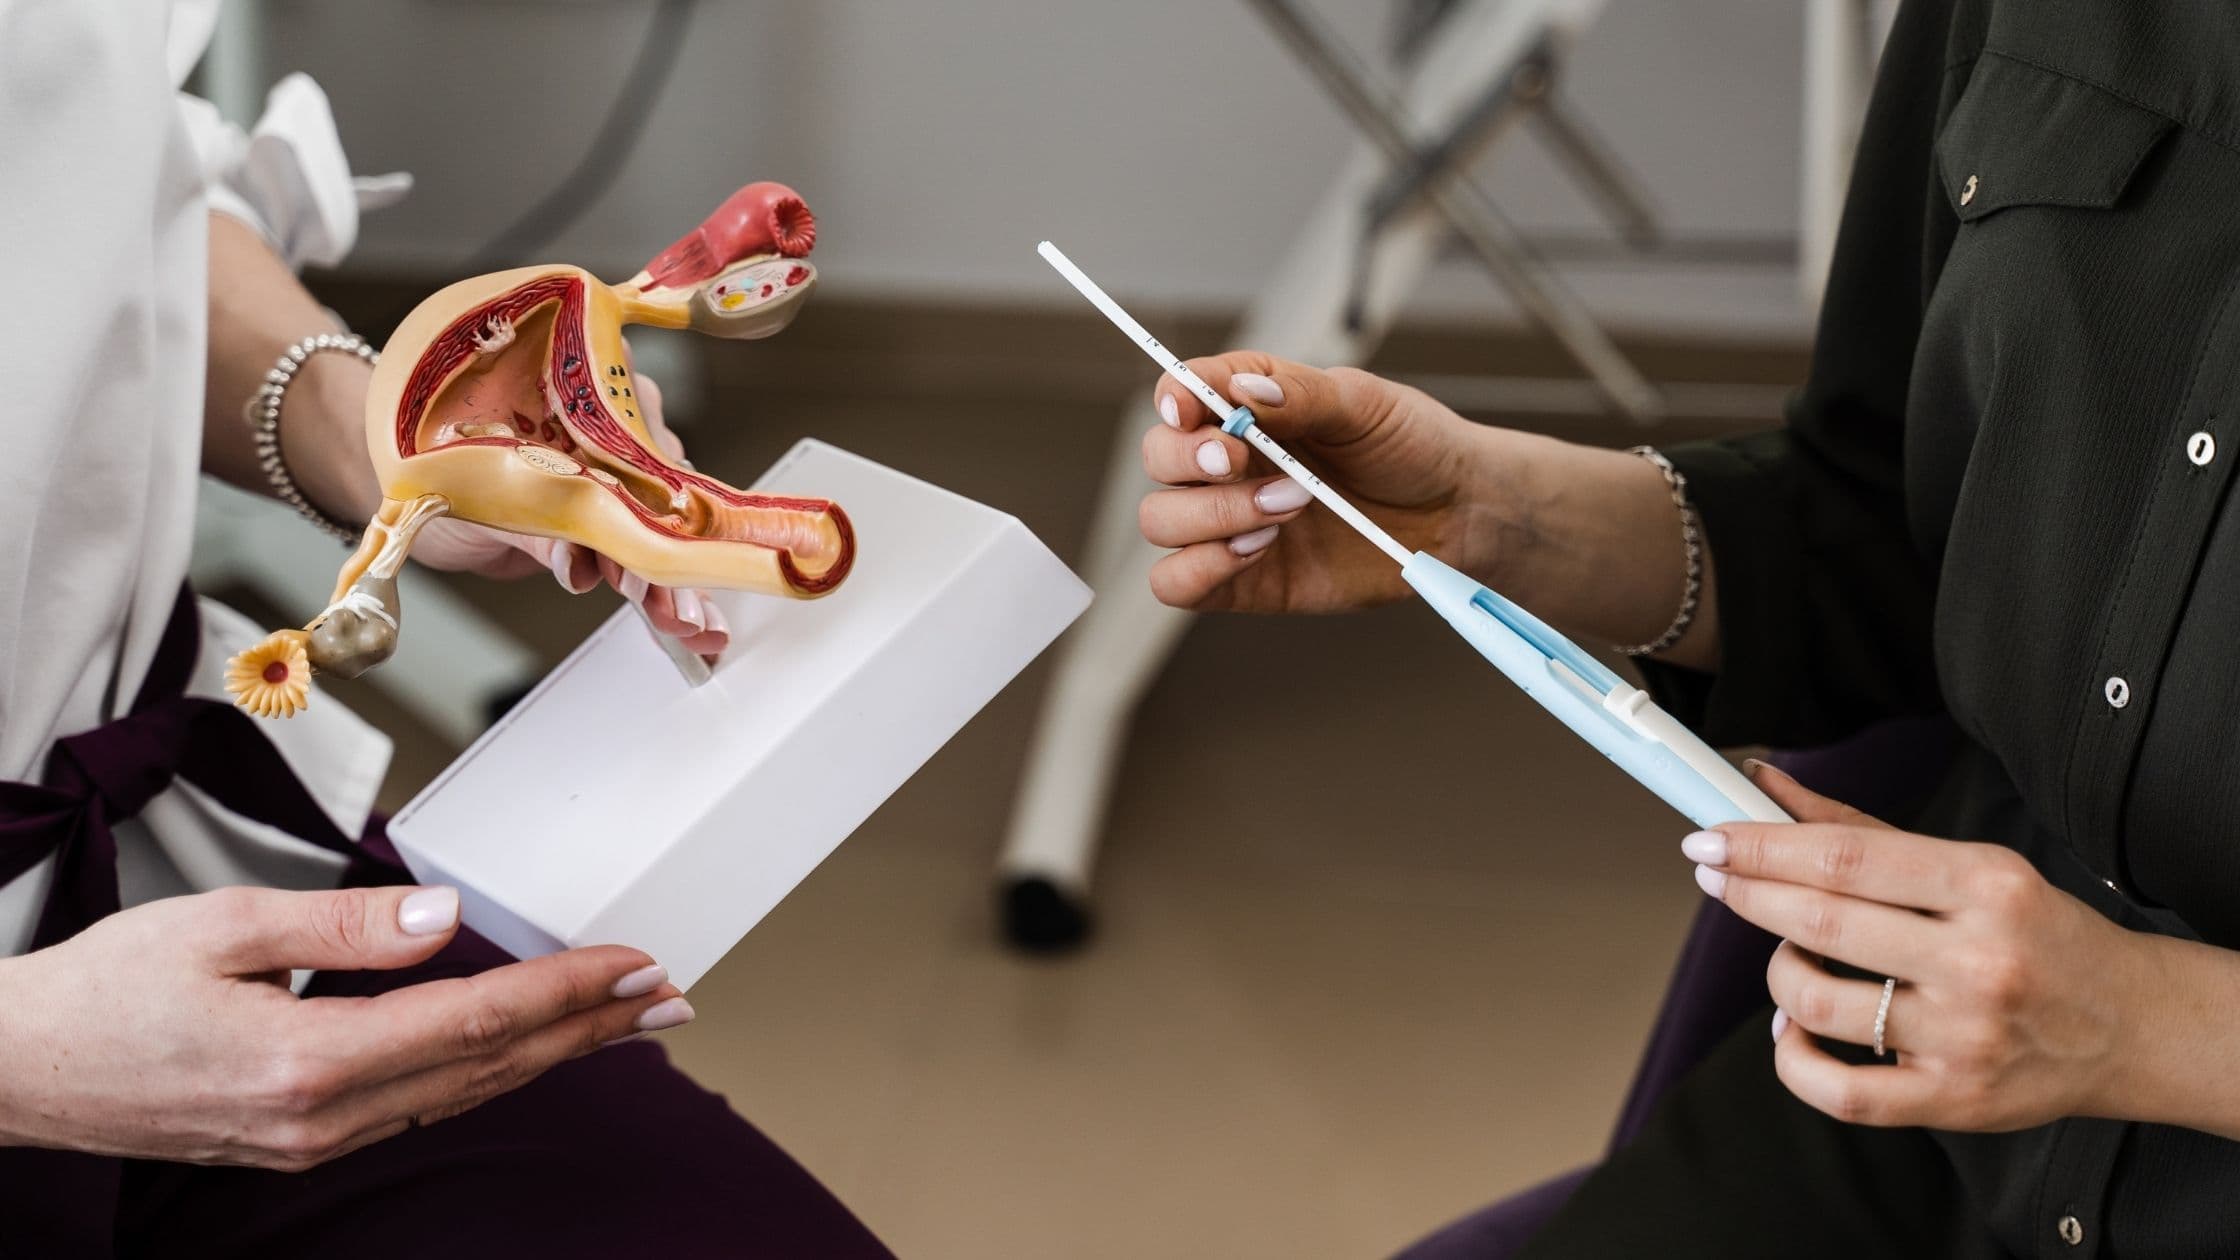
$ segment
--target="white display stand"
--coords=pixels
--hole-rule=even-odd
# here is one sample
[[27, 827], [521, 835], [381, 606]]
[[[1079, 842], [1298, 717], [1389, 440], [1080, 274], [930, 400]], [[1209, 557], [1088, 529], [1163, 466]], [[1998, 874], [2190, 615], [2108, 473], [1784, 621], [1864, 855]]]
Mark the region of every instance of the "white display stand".
[[591, 943], [625, 943], [653, 954], [682, 988], [694, 983], [1083, 611], [1090, 591], [1016, 519], [817, 441], [803, 441], [756, 483], [756, 491], [833, 498], [849, 512], [860, 546], [855, 570], [835, 594], [811, 603], [734, 594], [716, 597], [733, 629], [733, 645], [707, 684], [688, 688], [635, 612], [623, 608], [390, 822], [389, 835], [418, 880], [459, 886], [467, 924], [520, 957]]

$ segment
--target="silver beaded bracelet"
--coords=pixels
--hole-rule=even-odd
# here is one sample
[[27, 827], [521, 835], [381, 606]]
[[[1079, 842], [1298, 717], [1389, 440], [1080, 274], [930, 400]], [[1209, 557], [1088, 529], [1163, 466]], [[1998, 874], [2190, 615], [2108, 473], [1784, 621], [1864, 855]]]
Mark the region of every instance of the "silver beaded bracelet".
[[347, 352], [370, 364], [378, 363], [379, 353], [361, 337], [350, 333], [322, 333], [299, 340], [282, 353], [244, 409], [252, 430], [255, 452], [273, 493], [311, 523], [350, 546], [358, 543], [362, 530], [332, 519], [310, 502], [300, 490], [282, 457], [279, 428], [281, 413], [287, 391], [297, 373], [312, 356], [321, 352]]
[[1685, 587], [1678, 612], [1663, 633], [1647, 643], [1617, 649], [1621, 654], [1631, 657], [1648, 656], [1667, 650], [1679, 642], [1693, 622], [1698, 606], [1702, 580], [1702, 536], [1698, 514], [1688, 498], [1686, 479], [1661, 452], [1647, 446], [1636, 446], [1628, 452], [1649, 461], [1661, 471], [1669, 488], [1672, 501], [1680, 515], [1686, 562]]

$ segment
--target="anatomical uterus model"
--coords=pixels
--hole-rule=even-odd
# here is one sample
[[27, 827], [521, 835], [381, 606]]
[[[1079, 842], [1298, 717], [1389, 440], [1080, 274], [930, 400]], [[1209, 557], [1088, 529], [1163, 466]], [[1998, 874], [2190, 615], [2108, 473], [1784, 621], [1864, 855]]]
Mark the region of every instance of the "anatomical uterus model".
[[313, 671], [354, 678], [393, 654], [399, 626], [395, 579], [420, 529], [441, 516], [583, 544], [656, 585], [743, 590], [808, 599], [833, 591], [852, 567], [854, 540], [847, 516], [829, 501], [750, 494], [679, 465], [656, 448], [633, 383], [621, 332], [629, 323], [690, 330], [749, 340], [777, 333], [795, 317], [814, 286], [814, 219], [801, 199], [782, 184], [756, 183], [731, 196], [706, 221], [623, 284], [611, 285], [572, 265], [528, 266], [460, 281], [424, 300], [391, 335], [374, 375], [366, 405], [366, 435], [385, 500], [340, 574], [328, 607], [301, 629], [282, 630], [232, 660], [227, 685], [241, 706], [261, 716], [291, 716], [305, 704]]

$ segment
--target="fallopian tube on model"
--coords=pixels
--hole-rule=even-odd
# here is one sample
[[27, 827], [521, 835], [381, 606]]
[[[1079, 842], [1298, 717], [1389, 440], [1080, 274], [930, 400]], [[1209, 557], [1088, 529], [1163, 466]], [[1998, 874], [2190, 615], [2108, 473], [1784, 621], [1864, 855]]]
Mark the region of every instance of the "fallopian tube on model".
[[449, 286], [424, 301], [396, 329], [373, 376], [366, 412], [367, 440], [385, 499], [339, 577], [329, 604], [303, 628], [282, 630], [232, 660], [226, 685], [239, 705], [260, 716], [290, 717], [304, 706], [314, 671], [355, 678], [394, 653], [400, 615], [395, 579], [421, 527], [441, 516], [583, 544], [655, 585], [736, 589], [807, 599], [833, 591], [851, 568], [855, 543], [846, 514], [829, 501], [750, 494], [680, 466], [658, 451], [636, 399], [621, 332], [627, 324], [646, 324], [744, 340], [772, 335], [792, 321], [814, 286], [814, 219], [798, 195], [776, 183], [756, 183], [731, 196], [706, 221], [623, 284], [610, 286], [578, 267], [546, 264], [480, 276]]

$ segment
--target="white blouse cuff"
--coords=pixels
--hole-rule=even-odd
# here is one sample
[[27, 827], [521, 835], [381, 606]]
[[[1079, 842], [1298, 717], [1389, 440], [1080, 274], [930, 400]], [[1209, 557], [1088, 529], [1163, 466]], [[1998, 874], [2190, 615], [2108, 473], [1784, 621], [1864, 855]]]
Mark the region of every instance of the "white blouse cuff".
[[357, 238], [360, 212], [393, 204], [411, 190], [412, 176], [402, 172], [370, 177], [352, 176], [325, 94], [309, 76], [293, 72], [269, 92], [264, 113], [248, 134], [224, 120], [210, 103], [183, 93], [178, 96], [179, 113], [195, 146], [212, 209], [238, 219], [257, 230], [291, 267], [337, 265], [349, 252]]

